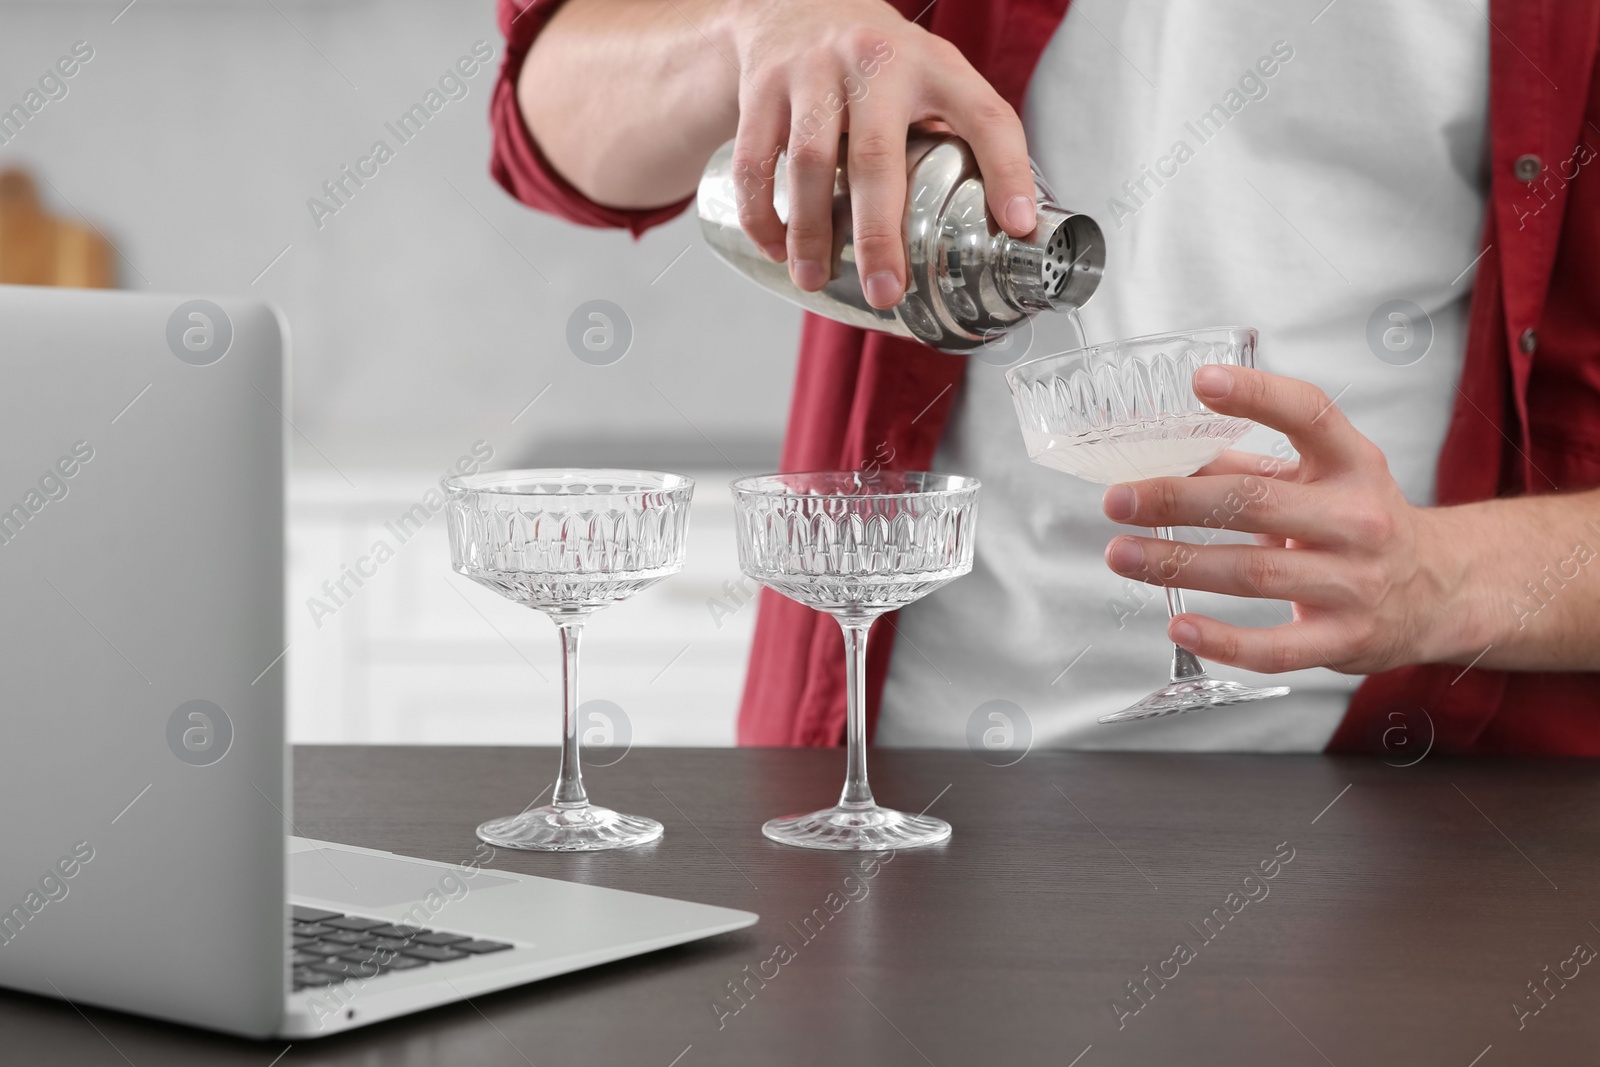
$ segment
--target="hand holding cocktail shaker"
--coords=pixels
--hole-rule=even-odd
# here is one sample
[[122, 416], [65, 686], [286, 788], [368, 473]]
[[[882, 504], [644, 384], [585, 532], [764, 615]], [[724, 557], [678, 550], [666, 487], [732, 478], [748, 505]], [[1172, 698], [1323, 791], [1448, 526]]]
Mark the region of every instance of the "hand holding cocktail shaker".
[[[701, 229], [714, 250], [738, 271], [803, 308], [846, 324], [910, 337], [943, 351], [960, 354], [992, 343], [1042, 310], [1069, 311], [1082, 305], [1098, 287], [1104, 264], [1104, 238], [1094, 219], [1061, 208], [1034, 166], [1038, 220], [1035, 232], [1021, 239], [1008, 236], [988, 215], [981, 173], [968, 145], [955, 135], [913, 132], [907, 144], [908, 186], [903, 231], [907, 239], [909, 274], [905, 297], [892, 309], [875, 309], [866, 302], [855, 262], [846, 148], [841, 146], [833, 200], [834, 252], [828, 284], [815, 293], [794, 286], [785, 264], [769, 261], [739, 225], [731, 141], [710, 160], [697, 190]], [[774, 204], [780, 218], [787, 220], [786, 163], [780, 156], [772, 176]]]

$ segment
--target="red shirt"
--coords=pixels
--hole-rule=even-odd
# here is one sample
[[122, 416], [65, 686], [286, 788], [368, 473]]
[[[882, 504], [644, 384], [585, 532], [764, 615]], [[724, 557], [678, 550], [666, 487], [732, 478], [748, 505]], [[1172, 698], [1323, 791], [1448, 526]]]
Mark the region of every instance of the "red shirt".
[[[1600, 486], [1600, 177], [1600, 89], [1593, 66], [1600, 43], [1600, 0], [1491, 0], [1489, 136], [1492, 176], [1461, 381], [1438, 467], [1437, 502], [1454, 504], [1512, 495], [1580, 490]], [[856, 469], [873, 460], [901, 469], [928, 469], [943, 433], [966, 362], [905, 340], [807, 315], [782, 462], [783, 470]], [[1430, 663], [1368, 677], [1329, 746], [1338, 752], [1377, 749], [1385, 729], [1400, 720], [1414, 740], [1424, 721], [1442, 751], [1600, 755], [1600, 674], [1511, 672]], [[846, 700], [841, 640], [833, 620], [764, 589], [739, 723], [741, 744], [836, 745], [842, 740]], [[560, 0], [498, 0], [508, 49], [492, 102], [494, 177], [523, 203], [585, 225], [628, 228], [637, 234], [676, 215], [693, 199], [646, 212], [612, 209], [586, 199], [552, 168], [522, 123], [514, 89], [526, 52]], [[893, 0], [897, 9], [953, 43], [1016, 109], [1045, 47], [1064, 17], [1069, 0]], [[869, 647], [869, 718], [875, 721], [893, 640], [893, 615], [875, 625]], [[1520, 588], [1506, 590], [1506, 613], [1529, 592]], [[1588, 536], [1574, 524], [1573, 542]]]

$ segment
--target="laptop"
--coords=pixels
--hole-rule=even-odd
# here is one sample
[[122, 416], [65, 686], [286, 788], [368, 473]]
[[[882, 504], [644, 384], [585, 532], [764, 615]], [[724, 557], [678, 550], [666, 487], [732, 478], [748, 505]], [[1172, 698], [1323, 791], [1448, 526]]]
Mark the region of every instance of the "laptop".
[[284, 476], [288, 433], [286, 324], [270, 305], [247, 300], [0, 286], [0, 685], [5, 727], [0, 760], [0, 986], [253, 1037], [310, 1038], [751, 925], [756, 914], [492, 869], [493, 851], [468, 837], [452, 865], [293, 836], [290, 753], [285, 741]]

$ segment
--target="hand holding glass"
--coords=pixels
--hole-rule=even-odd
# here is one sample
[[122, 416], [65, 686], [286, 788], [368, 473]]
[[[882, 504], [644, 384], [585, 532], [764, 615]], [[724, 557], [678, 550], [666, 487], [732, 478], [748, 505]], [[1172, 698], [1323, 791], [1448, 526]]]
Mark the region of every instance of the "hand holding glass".
[[[1252, 427], [1248, 420], [1218, 414], [1205, 406], [1192, 391], [1193, 374], [1204, 364], [1254, 367], [1258, 333], [1249, 327], [1222, 327], [1119, 341], [1045, 357], [1014, 367], [1007, 375], [1029, 456], [1034, 462], [1102, 485], [1170, 476], [1188, 476], [1220, 456]], [[1130, 721], [1276, 697], [1290, 692], [1283, 686], [1258, 688], [1209, 676], [1194, 654], [1174, 644], [1169, 684], [1123, 710], [1099, 718], [1100, 723]], [[1169, 618], [1185, 612], [1182, 589], [1171, 585], [1165, 587]], [[1172, 528], [1156, 528], [1156, 537], [1173, 540]]]

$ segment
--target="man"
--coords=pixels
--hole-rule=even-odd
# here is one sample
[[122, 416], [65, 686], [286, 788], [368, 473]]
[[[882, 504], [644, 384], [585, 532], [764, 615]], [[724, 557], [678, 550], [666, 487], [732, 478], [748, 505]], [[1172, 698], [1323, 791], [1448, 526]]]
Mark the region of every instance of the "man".
[[[1239, 538], [1183, 546], [1134, 533], [1112, 538], [1104, 559], [1128, 584], [1085, 564], [1096, 531], [1077, 483], [1026, 465], [996, 368], [808, 317], [783, 460], [786, 469], [938, 466], [985, 479], [984, 519], [974, 574], [902, 614], [892, 663], [883, 625], [869, 679], [881, 743], [959, 743], [970, 711], [993, 697], [1025, 708], [1040, 744], [1297, 749], [1381, 745], [1396, 717], [1444, 750], [1599, 753], [1600, 576], [1600, 192], [1588, 163], [1600, 149], [1600, 96], [1593, 84], [1600, 4], [1495, 3], [1488, 16], [1457, 0], [1286, 5], [1128, 0], [943, 0], [931, 5], [863, 0], [501, 0], [508, 59], [494, 103], [497, 178], [522, 201], [584, 223], [646, 229], [686, 208], [706, 158], [730, 136], [748, 195], [740, 213], [747, 232], [807, 290], [824, 285], [838, 135], [846, 131], [857, 252], [867, 300], [889, 308], [903, 296], [904, 141], [910, 124], [941, 122], [973, 145], [994, 224], [1017, 236], [1033, 229], [1029, 148], [1068, 206], [1093, 213], [1108, 232], [1107, 280], [1084, 314], [1092, 339], [1232, 322], [1261, 326], [1265, 372], [1202, 370], [1193, 386], [1210, 407], [1282, 433], [1190, 477], [1110, 487], [1100, 504], [1106, 518], [1135, 527], [1198, 526], [1222, 506]], [[837, 744], [844, 710], [836, 635], [804, 608], [765, 596], [739, 729], [744, 743]], [[1092, 720], [1150, 688], [1161, 651], [1138, 582], [1226, 595], [1170, 623], [1171, 639], [1217, 664], [1292, 677], [1296, 695], [1278, 702], [1109, 729]], [[788, 225], [771, 208], [772, 161], [788, 150]], [[1223, 503], [1266, 478], [1241, 510]], [[1346, 676], [1369, 675], [1352, 698]]]

